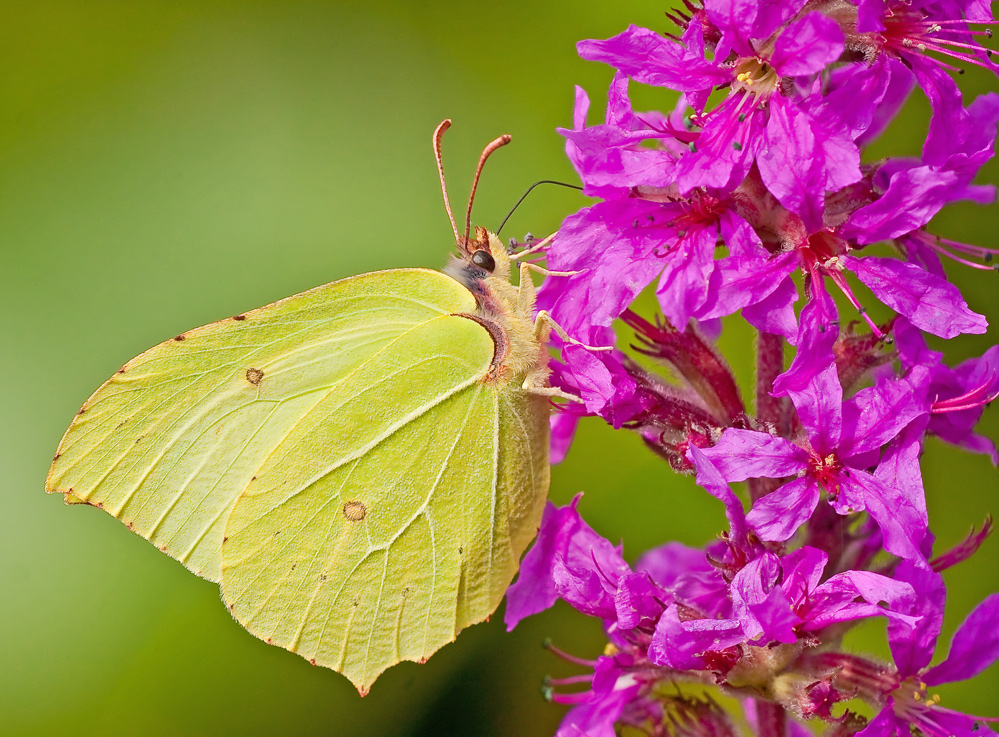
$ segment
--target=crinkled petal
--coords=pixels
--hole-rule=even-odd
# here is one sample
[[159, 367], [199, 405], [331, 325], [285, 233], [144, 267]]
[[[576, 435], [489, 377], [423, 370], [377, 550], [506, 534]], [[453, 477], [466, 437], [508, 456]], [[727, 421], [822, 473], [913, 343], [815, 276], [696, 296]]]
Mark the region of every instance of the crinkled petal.
[[780, 95], [774, 95], [769, 102], [770, 116], [764, 134], [763, 146], [757, 160], [764, 183], [782, 205], [802, 218], [809, 229], [814, 230], [821, 226], [823, 201], [826, 187], [824, 166], [820, 156], [821, 148], [812, 119]]
[[746, 97], [733, 94], [720, 103], [710, 114], [710, 118], [696, 140], [692, 151], [683, 155], [677, 163], [676, 174], [676, 183], [682, 192], [688, 192], [698, 187], [706, 187], [728, 192], [732, 190], [746, 178], [763, 142], [761, 134], [765, 124], [763, 110], [745, 103]]
[[[780, 478], [796, 474], [807, 468], [808, 452], [784, 438], [773, 436], [765, 432], [728, 428], [722, 434], [717, 445], [702, 449], [702, 454], [711, 461], [712, 466], [726, 482], [744, 481], [749, 478]], [[710, 476], [706, 476], [704, 482], [698, 473], [698, 484], [712, 483]]]
[[928, 412], [929, 403], [925, 395], [930, 383], [930, 373], [925, 367], [916, 367], [903, 379], [881, 381], [860, 391], [843, 404], [843, 442], [840, 449], [840, 455], [845, 458], [879, 448], [896, 436], [915, 418]]
[[677, 328], [685, 330], [691, 318], [696, 315], [707, 298], [710, 277], [715, 265], [714, 252], [718, 237], [717, 228], [712, 225], [708, 227], [691, 228], [667, 256], [664, 261], [662, 274], [656, 293], [663, 315]]
[[941, 629], [947, 592], [942, 576], [923, 563], [903, 560], [898, 565], [893, 574], [894, 579], [911, 585], [916, 594], [911, 607], [903, 613], [913, 616], [913, 621], [898, 619], [889, 620], [887, 629], [888, 639], [894, 661], [900, 676], [904, 678], [914, 675], [928, 664], [933, 656], [935, 645]]
[[706, 651], [720, 651], [737, 644], [745, 640], [741, 625], [738, 619], [704, 619], [680, 621], [676, 604], [667, 608], [658, 622], [648, 649], [648, 657], [655, 664], [682, 670], [695, 670], [704, 668], [704, 663], [700, 655]]
[[551, 365], [553, 370], [552, 383], [567, 392], [579, 396], [587, 413], [600, 416], [614, 427], [619, 428], [642, 413], [646, 407], [646, 401], [635, 380], [627, 371], [622, 362], [622, 354], [615, 352], [598, 352], [575, 345], [569, 345], [562, 348], [563, 365], [553, 361]]
[[888, 87], [884, 92], [880, 102], [875, 109], [870, 123], [856, 140], [861, 147], [866, 146], [880, 136], [897, 116], [916, 83], [915, 77], [907, 67], [895, 58], [883, 55], [874, 62], [869, 72], [866, 68], [866, 62], [860, 62], [861, 74], [880, 75], [879, 69], [886, 69], [889, 75]]
[[846, 269], [853, 271], [859, 280], [871, 289], [881, 301], [909, 319], [916, 327], [944, 338], [951, 338], [963, 333], [981, 334], [986, 331], [988, 323], [984, 317], [971, 311], [955, 286], [927, 272], [915, 265], [888, 258], [872, 257], [858, 258], [845, 255], [842, 259]]
[[801, 9], [806, 5], [807, 0], [792, 0], [788, 2], [768, 2], [760, 3], [752, 34], [753, 38], [768, 38], [780, 27], [796, 16]]
[[617, 627], [622, 630], [632, 629], [642, 624], [654, 625], [662, 611], [665, 603], [671, 600], [669, 593], [657, 586], [646, 573], [630, 573], [623, 576], [618, 582], [618, 587], [613, 597]]
[[692, 445], [688, 451], [687, 457], [694, 463], [698, 483], [713, 496], [722, 501], [725, 507], [725, 513], [730, 526], [732, 540], [737, 544], [745, 543], [747, 530], [744, 510], [741, 502], [707, 456], [696, 446]]
[[[612, 82], [608, 92], [607, 123], [586, 127], [585, 120], [589, 102], [583, 89], [577, 88], [573, 130], [557, 129], [566, 139], [566, 153], [585, 185], [587, 193], [596, 196], [608, 196], [616, 192], [622, 196], [633, 186], [666, 187], [675, 179], [676, 156], [669, 150], [671, 145], [682, 146], [681, 142], [675, 141], [669, 123], [660, 128], [657, 114], [636, 115], [632, 109], [628, 95], [628, 77], [619, 71]], [[641, 144], [652, 139], [659, 141], [660, 145], [654, 148]]]
[[747, 515], [747, 523], [756, 530], [761, 539], [781, 542], [790, 538], [811, 515], [819, 501], [821, 489], [811, 476], [805, 476], [785, 484], [769, 494], [756, 501], [751, 510]]
[[551, 574], [556, 550], [563, 542], [562, 530], [566, 525], [571, 524], [572, 514], [581, 495], [577, 495], [569, 507], [557, 508], [549, 501], [546, 505], [537, 537], [521, 562], [517, 579], [509, 588], [506, 595], [506, 607], [504, 619], [508, 631], [512, 630], [521, 619], [551, 607], [558, 600]]
[[968, 616], [954, 634], [949, 654], [945, 660], [925, 673], [921, 678], [930, 686], [965, 680], [973, 677], [999, 659], [999, 594], [992, 594], [979, 604]]
[[814, 118], [836, 120], [839, 126], [849, 131], [850, 138], [855, 140], [862, 136], [870, 136], [878, 118], [880, 108], [891, 87], [891, 76], [889, 65], [883, 61], [885, 57], [878, 57], [871, 66], [864, 62], [849, 64], [826, 73], [829, 79], [826, 92], [821, 96], [810, 96], [804, 103]]
[[859, 149], [845, 133], [835, 128], [828, 128], [790, 101], [779, 95], [773, 95], [769, 101], [770, 117], [765, 130], [760, 151], [756, 158], [763, 181], [782, 205], [801, 217], [810, 230], [818, 230], [822, 225], [825, 194], [827, 190], [837, 190], [861, 179]]
[[804, 391], [815, 376], [835, 363], [833, 347], [839, 336], [838, 314], [834, 303], [826, 291], [821, 278], [813, 278], [812, 283], [812, 298], [802, 309], [799, 321], [796, 352], [789, 369], [775, 379], [771, 395], [776, 396], [791, 395], [796, 392]]
[[886, 5], [885, 0], [857, 0], [858, 13], [857, 26], [857, 32], [862, 33], [877, 32], [886, 29], [883, 20], [886, 9]]
[[781, 562], [783, 573], [782, 587], [792, 601], [801, 603], [818, 585], [822, 578], [825, 567], [828, 561], [828, 555], [823, 551], [810, 546], [804, 546], [796, 550], [788, 553], [782, 557]]
[[967, 136], [970, 125], [969, 116], [964, 106], [960, 89], [949, 73], [935, 63], [918, 54], [907, 54], [905, 57], [917, 80], [930, 102], [932, 110], [929, 128], [923, 150], [923, 160], [927, 165], [942, 166], [951, 152], [954, 138], [962, 140]]
[[579, 339], [588, 340], [591, 326], [608, 326], [660, 272], [663, 262], [653, 255], [658, 247], [672, 243], [672, 230], [667, 228], [636, 228], [634, 223], [662, 210], [662, 205], [634, 199], [601, 202], [566, 218], [548, 252], [550, 269], [582, 272], [569, 277], [553, 277], [546, 279], [539, 294], [539, 307], [548, 310], [565, 330]]
[[623, 680], [621, 687], [606, 693], [594, 694], [591, 700], [575, 706], [567, 712], [556, 733], [556, 737], [616, 737], [615, 724], [621, 716], [625, 706], [636, 697], [641, 688], [641, 684]]
[[837, 451], [843, 432], [842, 386], [834, 363], [818, 373], [801, 389], [788, 391], [802, 425], [807, 431], [812, 448], [823, 457]]
[[742, 315], [746, 321], [761, 332], [781, 336], [793, 346], [798, 342], [798, 324], [793, 305], [799, 297], [796, 285], [791, 278], [786, 277], [776, 281], [777, 287], [768, 295], [759, 301], [743, 308]]
[[771, 61], [775, 69], [783, 76], [795, 76], [815, 74], [821, 71], [828, 65], [839, 59], [844, 49], [844, 38], [842, 30], [836, 21], [820, 12], [812, 12], [787, 26], [777, 39]]
[[878, 481], [891, 488], [898, 489], [922, 517], [926, 515], [925, 497], [919, 463], [928, 418], [923, 417], [906, 426], [899, 435], [886, 449], [873, 475]]
[[927, 519], [914, 502], [905, 497], [902, 491], [887, 485], [865, 471], [853, 469], [839, 476], [839, 496], [831, 502], [838, 513], [843, 514], [866, 510], [882, 530], [884, 549], [902, 558], [913, 560], [923, 560], [920, 546], [927, 532]]
[[[787, 297], [791, 297], [791, 303], [797, 299], [797, 290], [788, 278], [798, 265], [800, 259], [795, 252], [787, 252], [770, 258], [746, 259], [733, 255], [719, 261], [712, 273], [710, 292], [715, 298], [713, 303], [706, 306], [698, 315], [704, 319], [727, 316], [742, 308], [757, 304], [776, 292], [781, 290], [781, 301], [787, 302]], [[795, 329], [797, 325], [792, 308], [790, 316]]]
[[754, 52], [749, 42], [761, 3], [756, 0], [704, 0], [704, 7], [709, 19], [722, 33], [722, 39], [715, 53], [717, 58], [724, 59], [728, 56], [729, 50], [735, 50], [739, 56], [752, 56]]
[[907, 370], [915, 366], [923, 366], [931, 370], [936, 370], [942, 363], [943, 356], [941, 352], [929, 350], [922, 332], [911, 324], [906, 318], [899, 316], [893, 324], [894, 347], [898, 353], [900, 362], [903, 368]]
[[956, 199], [952, 194], [963, 179], [955, 173], [929, 166], [914, 166], [898, 172], [892, 176], [888, 189], [872, 203], [855, 211], [842, 230], [844, 237], [855, 238], [860, 245], [892, 239], [918, 229], [930, 221], [944, 205]]
[[[613, 610], [613, 592], [619, 579], [630, 571], [619, 550], [589, 527], [578, 514], [577, 506], [582, 494], [577, 494], [569, 505], [559, 508], [548, 502], [536, 540], [522, 561], [517, 579], [507, 591], [506, 625], [510, 631], [521, 619], [550, 607], [558, 596], [567, 596], [573, 599], [570, 603]], [[605, 589], [609, 589], [611, 593], [604, 596]]]
[[742, 568], [732, 580], [731, 588], [734, 610], [740, 621], [747, 639], [760, 641], [764, 643], [772, 641], [791, 643], [797, 640], [794, 629], [801, 619], [795, 614], [793, 603], [781, 586], [776, 585], [781, 573], [781, 565], [775, 554], [767, 552]]
[[636, 563], [635, 570], [648, 575], [662, 588], [671, 590], [676, 587], [678, 579], [690, 573], [714, 573], [718, 570], [711, 565], [702, 549], [689, 547], [679, 542], [670, 542], [646, 552]]
[[632, 25], [625, 31], [607, 40], [585, 40], [577, 43], [577, 51], [582, 58], [606, 63], [627, 74], [640, 83], [686, 92], [708, 89], [729, 82], [733, 76], [731, 70], [720, 66], [648, 29]]
[[911, 585], [870, 571], [848, 571], [833, 576], [815, 589], [804, 616], [806, 630], [815, 631], [836, 623], [877, 616], [899, 617], [910, 624], [916, 619], [904, 613], [912, 606], [916, 593]]
[[595, 560], [586, 567], [569, 567], [563, 558], [556, 556], [552, 568], [552, 577], [557, 595], [575, 609], [585, 615], [607, 620], [614, 620], [616, 615], [615, 596], [618, 580], [608, 580], [597, 567], [599, 563]]

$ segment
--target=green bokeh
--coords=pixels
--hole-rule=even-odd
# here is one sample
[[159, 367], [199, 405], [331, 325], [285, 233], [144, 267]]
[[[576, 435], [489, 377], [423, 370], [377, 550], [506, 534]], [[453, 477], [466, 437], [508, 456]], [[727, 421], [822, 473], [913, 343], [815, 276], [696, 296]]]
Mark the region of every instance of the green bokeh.
[[[599, 627], [560, 605], [505, 634], [500, 620], [471, 628], [422, 667], [406, 663], [390, 670], [363, 701], [343, 678], [250, 637], [228, 617], [215, 586], [195, 577], [98, 509], [68, 508], [42, 492], [45, 472], [62, 432], [83, 400], [124, 361], [169, 335], [350, 274], [390, 267], [442, 265], [451, 246], [430, 150], [430, 132], [444, 116], [455, 119], [444, 151], [452, 189], [460, 202], [482, 144], [504, 131], [515, 141], [490, 162], [477, 204], [475, 221], [493, 227], [532, 180], [574, 177], [554, 128], [570, 121], [573, 83], [589, 89], [598, 119], [610, 70], [575, 58], [575, 40], [614, 34], [631, 22], [667, 30], [659, 3], [522, 2], [505, 4], [366, 2], [5, 2], [0, 20], [0, 329], [3, 390], [0, 454], [4, 510], [0, 527], [0, 735], [408, 734], [551, 735], [563, 710], [540, 699], [542, 675], [577, 672], [539, 648], [546, 635], [570, 652], [591, 658], [604, 647]], [[625, 539], [627, 557], [669, 539], [701, 545], [724, 526], [719, 505], [646, 452], [636, 438], [585, 422], [568, 462], [555, 469], [551, 497], [560, 504], [585, 489], [582, 511], [595, 528], [613, 540]], [[997, 505], [994, 471], [986, 461], [931, 443], [925, 464], [930, 510], [941, 543], [951, 544]], [[948, 574], [952, 604], [945, 623], [948, 634], [981, 597], [999, 587], [996, 540], [989, 540], [975, 562]], [[548, 233], [584, 200], [574, 193], [549, 188], [533, 195], [509, 224], [509, 234]], [[995, 209], [954, 208], [941, 217], [940, 231], [995, 248]], [[942, 690], [946, 706], [995, 715], [999, 675], [994, 667], [971, 686]], [[910, 117], [892, 130], [876, 154], [916, 152], [927, 112], [916, 103]], [[996, 318], [993, 276], [955, 270], [974, 306]], [[723, 343], [741, 380], [752, 380], [749, 332], [731, 329]], [[954, 358], [981, 352], [994, 338], [956, 340]], [[994, 80], [969, 73], [964, 88], [984, 91]], [[663, 108], [661, 92], [644, 89], [640, 102]], [[986, 417], [985, 432], [997, 436], [995, 417]]]

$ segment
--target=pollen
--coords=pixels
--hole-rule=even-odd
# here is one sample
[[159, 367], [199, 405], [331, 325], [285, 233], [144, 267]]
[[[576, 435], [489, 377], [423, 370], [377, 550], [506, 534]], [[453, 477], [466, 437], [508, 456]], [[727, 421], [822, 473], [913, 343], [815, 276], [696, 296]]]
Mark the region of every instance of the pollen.
[[769, 63], [756, 58], [746, 58], [736, 61], [735, 66], [735, 79], [732, 85], [733, 91], [737, 92], [741, 91], [752, 96], [760, 101], [767, 99], [777, 88], [781, 77]]

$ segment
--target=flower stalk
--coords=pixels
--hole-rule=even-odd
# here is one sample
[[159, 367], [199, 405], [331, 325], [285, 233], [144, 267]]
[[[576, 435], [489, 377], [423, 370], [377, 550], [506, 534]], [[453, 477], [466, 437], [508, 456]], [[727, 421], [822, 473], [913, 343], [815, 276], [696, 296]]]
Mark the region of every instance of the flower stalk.
[[[999, 463], [996, 445], [974, 431], [986, 406], [999, 396], [999, 346], [953, 367], [926, 344], [926, 334], [945, 340], [985, 332], [987, 324], [947, 276], [940, 259], [962, 268], [988, 269], [997, 251], [929, 234], [929, 222], [945, 205], [964, 200], [988, 205], [996, 192], [974, 179], [995, 151], [999, 96], [991, 92], [965, 104], [953, 75], [966, 64], [996, 72], [987, 43], [994, 20], [983, 3], [816, 0], [780, 3], [685, 0], [683, 9], [667, 13], [678, 31], [663, 35], [634, 25], [613, 38], [580, 42], [579, 55], [614, 67], [604, 122], [590, 124], [588, 96], [577, 88], [572, 128], [563, 130], [568, 154], [594, 204], [567, 217], [545, 252], [550, 269], [569, 275], [545, 279], [538, 301], [573, 338], [602, 352], [567, 344], [553, 370], [552, 383], [579, 398], [553, 418], [553, 456], [564, 456], [580, 418], [592, 416], [640, 435], [649, 448], [723, 504], [728, 530], [699, 549], [669, 542], [632, 562], [582, 520], [579, 496], [567, 507], [548, 506], [538, 537], [507, 596], [507, 626], [562, 600], [603, 624], [608, 647], [592, 661], [574, 660], [584, 674], [548, 683], [552, 700], [572, 705], [558, 735], [611, 735], [624, 726], [652, 736], [742, 734], [741, 723], [764, 737], [806, 734], [806, 723], [831, 736], [885, 737], [912, 732], [935, 737], [980, 735], [984, 718], [951, 711], [933, 696], [937, 684], [971, 678], [999, 658], [999, 594], [980, 602], [957, 631], [947, 657], [931, 668], [948, 596], [940, 571], [971, 559], [992, 529], [991, 519], [948, 550], [936, 550], [920, 465], [929, 435]], [[865, 147], [883, 132], [910, 93], [925, 95], [932, 112], [922, 151], [912, 157], [865, 161]], [[756, 384], [742, 391], [715, 341], [726, 323], [739, 319], [756, 328]], [[885, 620], [891, 663], [851, 652], [842, 643], [849, 630], [873, 616]], [[672, 90], [680, 100], [663, 111], [635, 111], [628, 94], [633, 83]], [[711, 696], [690, 696], [677, 684], [692, 684], [738, 703], [735, 715]], [[655, 290], [656, 310], [650, 316], [634, 306], [645, 289]], [[882, 324], [867, 313], [875, 300], [893, 315]], [[635, 339], [617, 344], [617, 323], [632, 331]]]

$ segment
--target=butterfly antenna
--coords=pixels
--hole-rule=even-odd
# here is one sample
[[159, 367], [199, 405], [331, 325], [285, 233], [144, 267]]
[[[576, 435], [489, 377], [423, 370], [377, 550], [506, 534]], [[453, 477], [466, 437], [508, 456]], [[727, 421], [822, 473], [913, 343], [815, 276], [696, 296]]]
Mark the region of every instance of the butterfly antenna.
[[471, 227], [471, 211], [477, 186], [481, 172], [486, 161], [495, 150], [510, 143], [512, 137], [508, 134], [504, 134], [488, 144], [483, 151], [480, 157], [473, 182], [466, 212], [466, 218], [464, 240], [462, 243], [467, 243]]
[[506, 216], [495, 231], [497, 237], [507, 222], [516, 210], [524, 201], [531, 192], [538, 186], [544, 184], [552, 184], [581, 191], [584, 189], [580, 186], [555, 180], [540, 180], [531, 185], [521, 197]]
[[442, 160], [441, 145], [441, 141], [443, 134], [450, 128], [452, 120], [448, 119], [444, 119], [436, 128], [433, 135], [433, 142], [435, 155], [445, 207], [453, 230], [456, 242], [458, 242], [459, 238], [456, 224], [450, 204], [446, 184]]

